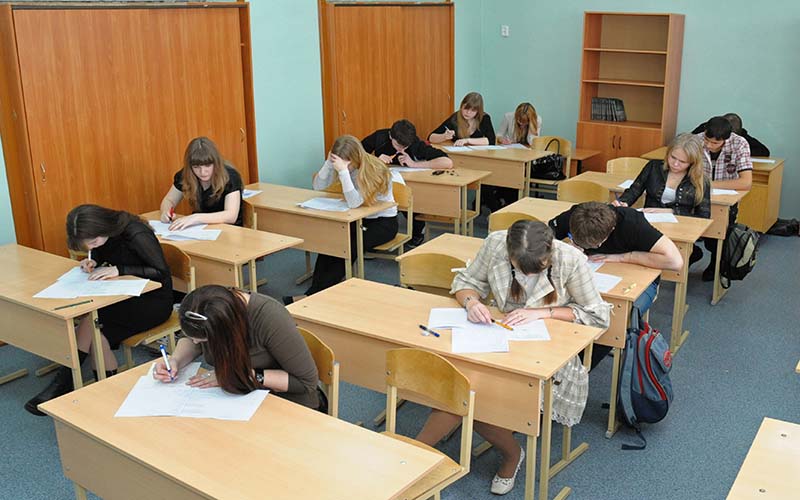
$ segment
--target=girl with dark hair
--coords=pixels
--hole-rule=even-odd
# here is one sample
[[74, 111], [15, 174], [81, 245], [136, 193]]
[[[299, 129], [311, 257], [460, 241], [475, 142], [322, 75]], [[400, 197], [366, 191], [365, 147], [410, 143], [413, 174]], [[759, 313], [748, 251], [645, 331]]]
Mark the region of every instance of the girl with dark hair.
[[[117, 361], [112, 351], [126, 338], [159, 325], [168, 319], [172, 310], [172, 283], [171, 274], [158, 241], [151, 227], [135, 215], [94, 205], [81, 205], [69, 212], [66, 223], [67, 241], [69, 249], [77, 251], [90, 251], [91, 257], [80, 261], [80, 268], [89, 275], [89, 280], [102, 280], [124, 275], [131, 275], [160, 282], [160, 288], [137, 297], [132, 297], [98, 310], [98, 316], [102, 337], [104, 358], [107, 377], [116, 373]], [[58, 370], [51, 384], [25, 404], [26, 410], [37, 415], [45, 415], [36, 408], [38, 404], [73, 390], [71, 370], [62, 366]], [[92, 317], [88, 315], [81, 318], [76, 331], [78, 353], [81, 364], [89, 356], [93, 335]]]
[[[193, 225], [222, 223], [242, 225], [242, 198], [243, 182], [237, 170], [223, 160], [215, 144], [208, 137], [198, 137], [190, 141], [185, 151], [182, 169], [175, 174], [172, 186], [161, 202], [161, 222], [171, 222], [170, 230], [181, 230]], [[183, 198], [187, 198], [193, 214], [175, 219], [174, 210]]]
[[318, 376], [316, 366], [308, 348], [288, 312], [280, 303], [270, 297], [214, 285], [207, 285], [194, 290], [185, 297], [179, 310], [181, 328], [186, 337], [180, 339], [170, 359], [171, 374], [163, 360], [158, 360], [153, 377], [168, 384], [184, 367], [201, 354], [205, 362], [215, 367], [214, 371], [189, 378], [189, 385], [201, 388], [218, 386], [231, 394], [245, 394], [257, 389], [269, 389], [281, 397], [316, 410], [321, 405], [317, 390]]
[[496, 138], [490, 115], [484, 111], [483, 99], [480, 93], [470, 92], [462, 100], [458, 111], [449, 116], [442, 124], [429, 135], [429, 141], [434, 144], [452, 140], [455, 146], [478, 145], [494, 145]]
[[[491, 311], [480, 301], [492, 294], [499, 310], [506, 314], [502, 322], [511, 326], [520, 325], [539, 319], [553, 318], [607, 329], [610, 319], [610, 305], [603, 301], [596, 287], [585, 256], [578, 250], [567, 244], [554, 239], [552, 231], [546, 224], [536, 221], [517, 221], [506, 231], [493, 232], [487, 238], [472, 263], [455, 276], [451, 290], [457, 301], [467, 309], [468, 319], [476, 323], [491, 323]], [[588, 376], [577, 355], [555, 375], [556, 380], [568, 380], [575, 383], [555, 385], [552, 419], [566, 425], [572, 425], [580, 420], [585, 406], [588, 389]], [[524, 452], [513, 436], [512, 431], [476, 420], [474, 429], [496, 447], [503, 457], [502, 463], [492, 482], [491, 491], [495, 494], [506, 494], [513, 488], [516, 475], [524, 459]], [[435, 409], [416, 439], [433, 446], [457, 424], [459, 417]]]

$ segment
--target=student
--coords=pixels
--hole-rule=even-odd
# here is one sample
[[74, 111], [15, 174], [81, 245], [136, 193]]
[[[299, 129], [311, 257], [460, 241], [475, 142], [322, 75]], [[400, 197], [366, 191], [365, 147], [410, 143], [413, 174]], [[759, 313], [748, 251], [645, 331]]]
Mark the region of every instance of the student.
[[[712, 188], [747, 191], [751, 188], [752, 180], [752, 165], [749, 146], [744, 138], [732, 132], [732, 126], [726, 118], [720, 116], [711, 118], [707, 123], [705, 132], [697, 135], [704, 141], [704, 167], [706, 175], [710, 177]], [[712, 281], [714, 277], [716, 257], [716, 247], [717, 241], [711, 238], [704, 238], [705, 247], [709, 250], [711, 259], [709, 264], [702, 274], [702, 281]], [[729, 208], [729, 227], [735, 223], [738, 213], [738, 203]]]
[[478, 145], [494, 145], [496, 137], [489, 114], [484, 112], [484, 105], [482, 95], [476, 92], [470, 92], [462, 100], [458, 111], [449, 116], [441, 125], [430, 134], [428, 140], [432, 143], [439, 143], [452, 140], [455, 146]]
[[281, 397], [316, 410], [321, 405], [317, 390], [318, 373], [309, 349], [285, 307], [271, 297], [215, 285], [206, 285], [188, 294], [182, 302], [179, 311], [181, 331], [187, 336], [180, 339], [170, 359], [171, 374], [162, 358], [157, 361], [152, 377], [166, 383], [171, 382], [183, 368], [201, 354], [205, 362], [214, 367], [213, 371], [190, 377], [188, 385], [201, 388], [219, 387], [231, 394], [246, 394], [257, 389], [268, 389]]
[[[722, 116], [731, 123], [732, 132], [744, 138], [747, 142], [750, 148], [750, 152], [751, 156], [760, 157], [769, 157], [770, 153], [769, 148], [762, 143], [757, 139], [749, 135], [748, 131], [742, 127], [742, 119], [736, 113], [728, 113]], [[704, 133], [708, 122], [704, 122], [696, 127], [692, 132], [694, 134]]]
[[[394, 202], [392, 182], [404, 183], [401, 176], [392, 174], [384, 163], [374, 156], [367, 153], [357, 139], [350, 135], [344, 135], [335, 140], [328, 157], [313, 181], [313, 189], [322, 191], [338, 181], [341, 185], [346, 202], [351, 209], [365, 205], [369, 206], [379, 202]], [[398, 232], [397, 207], [393, 206], [363, 219], [363, 247], [365, 251], [392, 240]], [[345, 264], [344, 259], [327, 255], [318, 254], [312, 278], [312, 283], [305, 295], [310, 295], [337, 284], [345, 275]], [[355, 225], [351, 225], [351, 254], [355, 260], [356, 250]], [[282, 298], [287, 305], [302, 297], [286, 297]]]
[[[91, 257], [80, 261], [80, 268], [89, 275], [89, 280], [104, 280], [123, 275], [131, 275], [160, 282], [161, 287], [138, 297], [133, 297], [98, 310], [105, 366], [107, 377], [115, 374], [118, 366], [116, 358], [112, 352], [126, 338], [159, 325], [168, 319], [172, 311], [172, 283], [171, 274], [158, 241], [151, 227], [135, 215], [94, 205], [80, 205], [69, 212], [66, 222], [67, 242], [69, 248], [78, 251], [90, 251]], [[53, 380], [44, 390], [26, 403], [25, 408], [35, 415], [43, 416], [36, 405], [74, 390], [71, 369], [60, 365]], [[80, 365], [90, 356], [94, 331], [90, 314], [81, 318], [76, 331], [78, 355]]]
[[[626, 207], [636, 202], [642, 194], [646, 194], [644, 212], [666, 212], [678, 215], [705, 218], [710, 218], [710, 199], [711, 189], [709, 179], [705, 176], [703, 166], [703, 143], [699, 138], [691, 134], [681, 134], [672, 141], [666, 152], [666, 160], [652, 160], [646, 164], [633, 183], [618, 199], [611, 202], [615, 206]], [[702, 258], [702, 250], [695, 244], [690, 259], [690, 265]]]
[[498, 133], [497, 134], [497, 142], [500, 144], [509, 144], [516, 143], [530, 146], [535, 138], [541, 135], [542, 119], [532, 104], [525, 102], [518, 105], [515, 111], [506, 113]]
[[[181, 230], [193, 225], [223, 223], [242, 226], [242, 197], [243, 183], [241, 177], [234, 167], [224, 162], [215, 144], [206, 137], [198, 137], [189, 142], [184, 155], [183, 168], [174, 175], [173, 185], [163, 199], [160, 206], [162, 223], [172, 222], [169, 230]], [[175, 219], [174, 210], [184, 197], [188, 200], [193, 214]]]
[[[628, 262], [656, 269], [678, 271], [683, 267], [683, 258], [674, 243], [650, 224], [642, 213], [634, 209], [626, 207], [617, 207], [597, 202], [587, 202], [578, 204], [548, 222], [558, 240], [568, 238], [572, 244], [589, 256], [589, 260], [595, 262]], [[649, 309], [657, 294], [660, 279], [656, 279], [633, 304], [643, 314]], [[591, 367], [595, 366], [607, 355], [611, 348], [606, 346], [594, 345]]]
[[[546, 224], [536, 221], [517, 221], [506, 231], [493, 232], [487, 237], [472, 264], [455, 276], [451, 290], [458, 302], [466, 308], [469, 321], [476, 323], [491, 323], [491, 313], [481, 301], [492, 294], [499, 310], [505, 313], [504, 322], [511, 326], [520, 325], [539, 319], [551, 318], [604, 328], [609, 326], [611, 306], [603, 301], [596, 287], [585, 256], [578, 250], [563, 242], [554, 240], [552, 231]], [[524, 453], [512, 435], [512, 431], [483, 422], [475, 421], [474, 429], [497, 448], [503, 456], [502, 463], [491, 484], [491, 492], [500, 495], [508, 493], [513, 487], [517, 473], [524, 459]], [[554, 386], [553, 418], [570, 426], [580, 421], [586, 402], [585, 394], [588, 390], [588, 376], [576, 355], [560, 373], [578, 382], [570, 389], [567, 384]], [[460, 417], [434, 409], [417, 438], [421, 442], [433, 446], [458, 423]]]
[[[381, 129], [374, 132], [361, 141], [366, 152], [375, 156], [388, 165], [441, 170], [453, 168], [453, 162], [444, 151], [433, 147], [420, 140], [417, 135], [415, 126], [408, 120], [403, 119], [395, 122], [390, 129]], [[415, 216], [413, 223], [412, 237], [406, 246], [413, 248], [420, 245], [424, 240], [424, 234], [425, 222], [420, 220]]]

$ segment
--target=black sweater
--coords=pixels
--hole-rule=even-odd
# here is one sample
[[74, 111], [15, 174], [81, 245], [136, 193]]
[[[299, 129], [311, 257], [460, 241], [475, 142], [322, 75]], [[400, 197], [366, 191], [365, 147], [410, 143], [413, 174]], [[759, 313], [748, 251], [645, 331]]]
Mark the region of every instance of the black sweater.
[[671, 208], [676, 215], [710, 218], [710, 205], [711, 187], [708, 178], [704, 176], [704, 190], [703, 197], [700, 203], [696, 203], [696, 191], [687, 174], [680, 182], [676, 189], [676, 198], [674, 202], [669, 204], [662, 203], [661, 199], [666, 186], [668, 172], [664, 168], [664, 162], [660, 160], [651, 160], [645, 166], [629, 188], [619, 197], [619, 201], [632, 205], [642, 194], [646, 192], [645, 208]]

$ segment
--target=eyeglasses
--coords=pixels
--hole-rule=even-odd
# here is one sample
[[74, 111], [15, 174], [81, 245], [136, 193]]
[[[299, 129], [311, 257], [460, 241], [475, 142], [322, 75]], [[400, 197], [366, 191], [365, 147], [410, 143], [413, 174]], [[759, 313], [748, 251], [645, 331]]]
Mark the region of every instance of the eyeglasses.
[[199, 321], [207, 321], [208, 319], [207, 317], [201, 314], [191, 311], [186, 311], [183, 315], [188, 319]]

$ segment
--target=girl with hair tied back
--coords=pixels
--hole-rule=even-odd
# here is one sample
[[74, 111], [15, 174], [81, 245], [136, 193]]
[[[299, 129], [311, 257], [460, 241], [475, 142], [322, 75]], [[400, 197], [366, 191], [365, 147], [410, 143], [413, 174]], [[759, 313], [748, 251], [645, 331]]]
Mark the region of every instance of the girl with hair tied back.
[[[596, 287], [585, 256], [570, 245], [554, 239], [552, 230], [544, 223], [536, 221], [517, 221], [506, 231], [493, 232], [485, 240], [474, 261], [454, 278], [451, 290], [457, 301], [467, 309], [468, 319], [476, 323], [492, 323], [491, 311], [480, 301], [493, 294], [499, 310], [506, 314], [502, 321], [510, 326], [521, 325], [538, 319], [553, 318], [607, 329], [610, 319], [610, 305], [603, 301]], [[572, 425], [580, 421], [585, 406], [588, 389], [588, 374], [576, 355], [556, 376], [556, 380], [569, 380], [575, 382], [554, 386], [553, 419], [563, 424]], [[501, 465], [491, 484], [491, 493], [506, 494], [512, 489], [525, 455], [510, 430], [476, 420], [474, 429], [495, 447], [503, 455]], [[433, 446], [459, 422], [459, 417], [434, 409], [417, 439], [424, 443]]]

